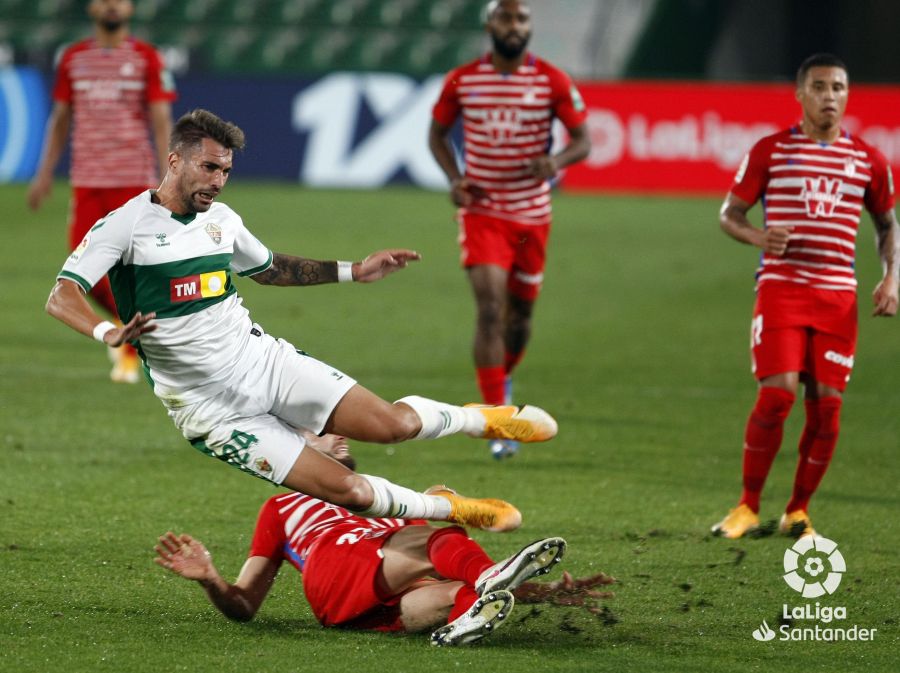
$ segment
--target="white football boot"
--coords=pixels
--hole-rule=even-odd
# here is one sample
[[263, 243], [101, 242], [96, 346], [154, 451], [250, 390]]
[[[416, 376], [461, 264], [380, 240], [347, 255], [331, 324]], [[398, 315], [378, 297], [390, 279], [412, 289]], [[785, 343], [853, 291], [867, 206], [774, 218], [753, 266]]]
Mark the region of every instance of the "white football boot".
[[475, 590], [480, 596], [502, 589], [512, 591], [530, 578], [548, 573], [553, 565], [560, 562], [566, 548], [566, 543], [564, 539], [559, 537], [553, 537], [536, 541], [528, 545], [511, 557], [490, 567], [483, 572], [476, 581]]
[[514, 597], [510, 591], [498, 590], [478, 598], [469, 610], [455, 620], [433, 632], [431, 636], [431, 644], [437, 646], [454, 646], [468, 644], [479, 640], [488, 635], [501, 625], [509, 615], [514, 605]]

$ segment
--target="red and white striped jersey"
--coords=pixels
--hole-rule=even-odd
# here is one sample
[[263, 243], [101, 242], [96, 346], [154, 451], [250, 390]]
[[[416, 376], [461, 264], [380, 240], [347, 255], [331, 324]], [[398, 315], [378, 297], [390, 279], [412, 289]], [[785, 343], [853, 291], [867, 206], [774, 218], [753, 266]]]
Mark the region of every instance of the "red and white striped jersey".
[[445, 79], [443, 90], [433, 110], [434, 119], [444, 127], [450, 127], [461, 114], [463, 125], [465, 174], [472, 183], [486, 191], [487, 197], [476, 201], [467, 211], [534, 224], [547, 224], [551, 220], [550, 182], [530, 176], [528, 169], [529, 162], [534, 158], [548, 153], [552, 144], [551, 129], [555, 116], [570, 130], [585, 122], [586, 108], [580, 95], [566, 73], [529, 53], [516, 72], [509, 74], [497, 72], [488, 54], [475, 61], [451, 71]]
[[73, 116], [71, 170], [71, 182], [74, 187], [107, 188], [132, 186], [147, 187], [157, 184], [158, 178], [155, 155], [149, 134], [149, 104], [158, 101], [173, 101], [176, 97], [173, 81], [157, 51], [149, 44], [130, 37], [114, 48], [104, 48], [92, 38], [74, 44], [65, 50], [58, 66], [53, 93], [54, 100], [72, 105]]
[[894, 208], [893, 183], [889, 164], [880, 152], [860, 139], [842, 130], [840, 137], [830, 145], [809, 139], [797, 126], [761, 139], [751, 150], [738, 170], [731, 192], [751, 205], [762, 197], [765, 227], [786, 226], [793, 227], [786, 252], [780, 257], [763, 253], [757, 273], [757, 285], [772, 281], [791, 282], [821, 289], [855, 291], [857, 283], [854, 272], [856, 240], [863, 207], [876, 216]]
[[372, 530], [398, 528], [407, 525], [420, 525], [427, 522], [420, 520], [388, 519], [371, 519], [360, 517], [343, 508], [322, 501], [304, 494], [292, 492], [271, 497], [265, 502], [260, 511], [248, 557], [261, 556], [278, 561], [286, 560], [301, 571], [312, 546], [321, 535], [338, 527], [345, 529], [349, 544], [355, 541], [359, 535]]

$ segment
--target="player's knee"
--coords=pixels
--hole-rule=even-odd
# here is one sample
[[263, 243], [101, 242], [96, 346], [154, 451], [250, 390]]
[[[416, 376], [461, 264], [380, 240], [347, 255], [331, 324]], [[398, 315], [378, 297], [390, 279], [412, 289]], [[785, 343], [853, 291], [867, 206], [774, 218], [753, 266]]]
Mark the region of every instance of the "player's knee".
[[407, 405], [394, 403], [379, 414], [374, 425], [373, 435], [369, 441], [388, 444], [408, 440], [416, 436], [421, 429], [421, 421], [416, 413]]
[[477, 315], [478, 324], [481, 329], [486, 329], [499, 328], [504, 313], [503, 302], [496, 300], [483, 300], [478, 302]]
[[840, 421], [840, 414], [842, 403], [841, 397], [837, 396], [832, 396], [819, 399], [814, 403], [815, 409], [815, 430], [817, 437], [823, 440], [830, 440], [836, 437], [839, 433]]
[[788, 416], [795, 400], [795, 394], [791, 391], [776, 387], [761, 387], [759, 391], [754, 414], [767, 419], [782, 420]]
[[353, 473], [345, 478], [341, 504], [348, 509], [355, 511], [362, 511], [371, 507], [374, 501], [374, 497], [371, 485], [365, 478], [357, 474]]

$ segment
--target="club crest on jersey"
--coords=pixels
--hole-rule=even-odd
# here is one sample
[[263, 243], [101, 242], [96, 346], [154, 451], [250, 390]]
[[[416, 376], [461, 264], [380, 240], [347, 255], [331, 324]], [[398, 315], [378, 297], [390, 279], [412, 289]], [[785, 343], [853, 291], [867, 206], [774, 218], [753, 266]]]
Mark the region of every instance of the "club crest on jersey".
[[216, 224], [211, 222], [207, 223], [204, 229], [209, 236], [216, 245], [220, 244], [222, 239], [222, 229]]
[[803, 189], [801, 195], [806, 204], [807, 214], [811, 217], [831, 217], [836, 206], [840, 203], [842, 196], [841, 190], [842, 182], [839, 178], [831, 179], [823, 177], [811, 178], [803, 178]]
[[847, 177], [851, 178], [855, 175], [856, 171], [856, 163], [855, 158], [849, 157], [844, 160], [844, 171]]
[[508, 141], [513, 138], [520, 128], [520, 109], [511, 107], [498, 107], [500, 108], [490, 109], [485, 111], [484, 126], [492, 144], [496, 146]]
[[170, 302], [176, 303], [219, 296], [226, 292], [227, 276], [225, 270], [194, 275], [170, 280]]
[[256, 471], [262, 474], [269, 474], [273, 472], [273, 468], [271, 464], [263, 457], [255, 459], [254, 464]]

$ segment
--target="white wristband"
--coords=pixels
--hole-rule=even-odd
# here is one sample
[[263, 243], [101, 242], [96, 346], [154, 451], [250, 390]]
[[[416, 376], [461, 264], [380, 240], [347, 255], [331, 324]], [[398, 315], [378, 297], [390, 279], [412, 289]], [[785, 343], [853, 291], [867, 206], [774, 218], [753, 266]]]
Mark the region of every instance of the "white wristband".
[[116, 328], [116, 325], [109, 321], [102, 321], [95, 326], [93, 330], [93, 338], [98, 341], [104, 342], [104, 336], [111, 330]]
[[353, 262], [347, 261], [337, 261], [337, 275], [339, 283], [348, 282], [353, 282], [352, 267]]

